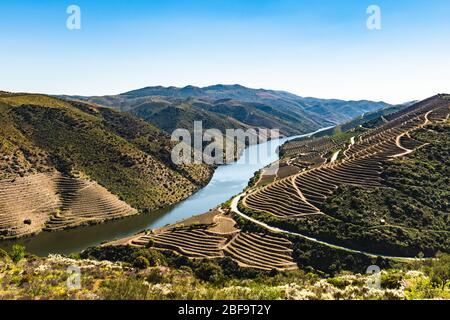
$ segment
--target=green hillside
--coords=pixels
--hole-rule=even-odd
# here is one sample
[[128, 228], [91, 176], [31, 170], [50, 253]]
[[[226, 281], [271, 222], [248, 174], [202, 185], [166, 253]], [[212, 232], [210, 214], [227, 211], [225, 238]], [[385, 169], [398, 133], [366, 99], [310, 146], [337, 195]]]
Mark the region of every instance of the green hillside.
[[212, 173], [212, 169], [206, 166], [176, 167], [170, 160], [171, 144], [169, 136], [146, 122], [129, 115], [116, 112], [110, 109], [95, 107], [82, 103], [69, 102], [40, 95], [12, 94], [1, 94], [0, 99], [0, 148], [2, 156], [0, 160], [1, 171], [0, 178], [4, 179], [30, 175], [39, 172], [51, 172], [55, 170], [70, 175], [86, 177], [97, 182], [132, 206], [142, 211], [151, 211], [177, 202], [187, 197], [208, 181]]
[[[450, 123], [448, 119], [430, 124], [409, 133], [404, 138], [403, 144], [415, 151], [404, 156], [383, 161], [381, 171], [382, 184], [378, 187], [372, 186], [342, 185], [329, 196], [319, 209], [326, 214], [306, 219], [281, 219], [268, 213], [247, 210], [252, 217], [271, 225], [282, 229], [300, 233], [349, 248], [394, 256], [417, 256], [423, 254], [430, 257], [440, 252], [450, 252], [450, 242], [448, 236], [450, 232], [450, 170], [449, 156], [450, 144]], [[328, 131], [330, 135], [310, 141], [320, 144], [332, 139], [337, 141], [343, 135], [347, 144], [351, 136], [365, 135], [371, 127], [377, 128], [396, 112], [405, 112], [409, 109], [395, 109], [375, 113], [367, 117], [365, 123], [358, 119], [347, 127], [354, 128], [361, 124], [362, 128], [354, 129], [343, 133], [341, 128]], [[346, 149], [348, 145], [335, 144], [334, 148]], [[443, 103], [444, 99], [437, 97], [436, 104]], [[284, 148], [299, 142], [288, 142]]]

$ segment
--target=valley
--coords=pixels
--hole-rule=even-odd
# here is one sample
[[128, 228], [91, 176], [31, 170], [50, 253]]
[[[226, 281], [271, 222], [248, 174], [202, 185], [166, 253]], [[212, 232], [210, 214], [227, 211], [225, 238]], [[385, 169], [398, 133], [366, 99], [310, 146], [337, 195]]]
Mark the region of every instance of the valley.
[[[11, 311], [54, 314], [51, 301], [67, 304], [75, 300], [92, 310], [99, 301], [112, 301], [105, 311], [117, 314], [115, 308], [144, 315], [160, 314], [171, 319], [242, 318], [286, 319], [304, 313], [310, 303], [313, 316], [329, 310], [327, 300], [336, 300], [332, 311], [347, 315], [354, 299], [380, 304], [379, 310], [394, 300], [450, 300], [450, 96], [449, 21], [450, 0], [378, 1], [372, 4], [359, 1], [226, 0], [80, 1], [75, 2], [6, 0], [0, 5], [2, 36], [0, 91], [0, 303], [3, 312], [11, 302]], [[92, 314], [77, 304], [71, 313]], [[32, 300], [33, 308], [19, 308]], [[405, 311], [413, 311], [412, 305], [404, 303]]]
[[[276, 139], [246, 148], [244, 156], [258, 154], [258, 148], [271, 149], [261, 161], [250, 165], [242, 159], [230, 165], [211, 168], [205, 166], [177, 167], [167, 161], [171, 143], [164, 132], [137, 118], [102, 107], [43, 96], [13, 95], [4, 92], [1, 107], [4, 123], [2, 128], [3, 178], [0, 182], [0, 221], [4, 239], [0, 243], [0, 268], [8, 265], [18, 243], [45, 259], [26, 255], [19, 267], [31, 273], [36, 263], [51, 266], [54, 278], [60, 276], [62, 266], [72, 263], [82, 266], [91, 295], [104, 298], [165, 298], [164, 293], [157, 291], [161, 281], [178, 288], [169, 294], [173, 297], [239, 297], [229, 293], [237, 282], [246, 287], [250, 281], [258, 287], [238, 296], [259, 297], [300, 298], [325, 297], [318, 287], [327, 286], [332, 298], [348, 297], [401, 299], [423, 297], [447, 297], [446, 279], [436, 278], [430, 271], [445, 265], [449, 251], [449, 182], [448, 167], [450, 101], [447, 95], [439, 95], [408, 106], [387, 108], [340, 125], [296, 137]], [[167, 165], [164, 177], [176, 185], [187, 180], [197, 187], [186, 193], [187, 199], [174, 200], [175, 205], [158, 210], [149, 209], [139, 193], [127, 195], [123, 180], [113, 180], [102, 172], [105, 165], [121, 174], [122, 169], [133, 178], [133, 169], [144, 179], [146, 171], [134, 157], [143, 153]], [[367, 292], [362, 284], [367, 279], [362, 275], [370, 264], [383, 268], [383, 289]], [[89, 142], [93, 135], [99, 140], [105, 134], [108, 147], [97, 152], [102, 158], [94, 160], [84, 148], [99, 147], [99, 142]], [[30, 294], [26, 288], [6, 281], [7, 290], [1, 296]], [[66, 292], [60, 287], [48, 287], [42, 297], [55, 297], [56, 292]], [[444, 285], [443, 290], [425, 291], [425, 281]], [[109, 167], [118, 147], [125, 162]], [[154, 293], [145, 290], [150, 273], [155, 279]], [[284, 286], [286, 282], [301, 283], [301, 292]], [[47, 141], [42, 138], [50, 130], [56, 134]], [[42, 285], [46, 282], [35, 277], [33, 287]], [[78, 128], [88, 129], [89, 140]], [[205, 177], [204, 187], [199, 182], [199, 177]], [[57, 127], [46, 119], [56, 119]], [[200, 288], [208, 288], [208, 293], [200, 293]], [[78, 298], [88, 297], [78, 290]], [[400, 283], [405, 283], [407, 290], [403, 292]], [[189, 282], [194, 289], [184, 288]], [[62, 253], [66, 257], [49, 254]]]
[[[213, 208], [242, 190], [253, 172], [259, 170], [258, 166], [249, 167], [239, 183], [214, 202], [210, 201], [199, 207], [185, 207], [181, 205], [176, 217], [168, 220], [160, 217], [171, 216], [171, 208], [196, 193], [213, 179], [215, 168], [204, 164], [174, 164], [169, 157], [175, 143], [170, 140], [169, 131], [179, 126], [189, 130], [193, 120], [203, 120], [204, 127], [247, 129], [262, 125], [266, 129], [280, 128], [282, 134], [289, 135], [317, 129], [343, 119], [335, 117], [325, 121], [305, 109], [314, 109], [315, 103], [335, 109], [338, 104], [352, 111], [346, 117], [390, 106], [369, 101], [349, 102], [335, 100], [306, 99], [284, 92], [251, 89], [236, 85], [230, 86], [219, 85], [206, 88], [145, 88], [118, 96], [91, 98], [65, 96], [61, 98], [35, 94], [1, 92], [0, 96], [1, 128], [1, 169], [0, 237], [6, 241], [38, 235], [37, 239], [18, 240], [40, 253], [56, 251], [67, 253], [120, 236], [158, 225], [160, 220], [169, 223]], [[208, 115], [208, 119], [194, 114], [190, 117], [185, 104], [179, 118], [169, 114], [166, 119], [158, 118], [154, 111], [159, 109], [143, 103], [164, 98], [177, 105], [176, 98], [185, 101], [196, 99], [206, 104], [192, 104]], [[64, 249], [60, 246], [48, 246], [54, 236], [47, 233], [77, 228], [83, 226], [100, 236], [80, 235], [80, 245], [70, 245]], [[119, 233], [115, 225], [94, 227], [105, 222], [125, 218], [125, 228]], [[156, 128], [146, 116], [132, 111], [144, 108], [152, 111], [150, 118], [161, 128]], [[149, 213], [152, 217], [132, 220], [128, 217]], [[42, 251], [39, 239], [50, 249]], [[70, 238], [76, 231], [62, 233]], [[9, 241], [3, 247], [11, 246], [15, 241]], [[223, 122], [208, 120], [214, 112], [213, 118]], [[129, 113], [117, 112], [112, 109], [118, 109]]]
[[[174, 255], [186, 263], [206, 261], [232, 261], [238, 268], [268, 272], [280, 272], [308, 268], [328, 273], [343, 271], [363, 272], [365, 267], [375, 263], [386, 267], [413, 262], [417, 256], [433, 257], [440, 252], [449, 252], [448, 233], [448, 177], [445, 164], [448, 159], [448, 123], [450, 104], [446, 95], [439, 95], [408, 106], [390, 108], [364, 115], [365, 121], [353, 120], [345, 124], [296, 137], [279, 139], [248, 147], [246, 153], [258, 152], [259, 147], [272, 149], [265, 158], [252, 166], [238, 161], [231, 165], [214, 168], [202, 165], [180, 166], [170, 164], [168, 155], [173, 144], [166, 133], [141, 119], [100, 106], [45, 96], [3, 93], [0, 97], [2, 116], [3, 178], [0, 182], [0, 226], [4, 240], [38, 235], [27, 239], [1, 242], [7, 250], [12, 244], [24, 244], [37, 254], [68, 253], [89, 248], [81, 254], [86, 257], [111, 260], [111, 256], [120, 257], [122, 252], [147, 252], [151, 254]], [[422, 183], [410, 185], [410, 165], [415, 175], [422, 174]], [[432, 198], [422, 201], [416, 198], [420, 188]], [[425, 176], [433, 176], [431, 184], [443, 187], [432, 192]], [[275, 150], [281, 145], [280, 158]], [[123, 220], [102, 224], [107, 220]], [[73, 240], [76, 233], [81, 241]], [[59, 231], [53, 234], [41, 231]], [[98, 150], [92, 155], [88, 150]]]
[[[286, 270], [309, 267], [327, 272], [334, 272], [344, 269], [362, 273], [365, 266], [375, 263], [388, 266], [398, 263], [408, 263], [419, 256], [433, 257], [440, 252], [449, 252], [448, 233], [449, 233], [448, 174], [445, 164], [448, 158], [448, 122], [450, 111], [450, 104], [445, 95], [439, 95], [384, 116], [383, 124], [372, 129], [361, 130], [358, 125], [345, 135], [341, 133], [331, 137], [305, 138], [290, 142], [283, 146], [283, 155], [288, 150], [289, 157], [280, 159], [288, 166], [299, 166], [299, 171], [287, 177], [275, 178], [273, 182], [260, 186], [261, 179], [253, 179], [256, 183], [249, 186], [245, 192], [222, 205], [219, 209], [211, 213], [189, 219], [161, 229], [150, 230], [124, 240], [105, 244], [101, 250], [123, 246], [170, 251], [192, 260], [232, 258], [240, 267], [263, 270]], [[437, 157], [433, 179], [442, 179], [442, 187], [434, 197], [443, 201], [423, 201], [405, 198], [408, 193], [407, 180], [393, 182], [392, 171], [399, 161], [415, 163], [417, 172], [428, 167], [424, 162], [415, 160], [428, 153], [428, 161], [433, 161], [435, 152]], [[384, 201], [398, 201], [394, 208], [378, 211], [378, 206], [368, 207], [354, 203], [359, 201], [376, 201], [378, 194], [385, 192], [404, 192], [405, 196]], [[344, 150], [341, 157], [332, 161], [336, 150]], [[406, 211], [394, 213], [398, 206], [406, 206]], [[346, 213], [339, 210], [347, 206], [348, 201], [352, 202]], [[340, 198], [340, 207], [330, 205]], [[415, 222], [410, 216], [413, 212], [417, 217]], [[366, 200], [361, 197], [373, 197]]]

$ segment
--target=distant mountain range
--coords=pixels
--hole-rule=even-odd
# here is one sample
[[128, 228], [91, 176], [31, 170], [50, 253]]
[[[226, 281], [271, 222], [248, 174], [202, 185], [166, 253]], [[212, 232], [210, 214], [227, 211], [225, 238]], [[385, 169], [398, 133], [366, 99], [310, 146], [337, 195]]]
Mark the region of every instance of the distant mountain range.
[[348, 101], [333, 99], [323, 99], [302, 97], [283, 91], [247, 88], [240, 85], [216, 85], [203, 88], [190, 86], [182, 88], [172, 87], [147, 87], [117, 95], [93, 97], [75, 96], [62, 96], [66, 99], [85, 101], [131, 113], [151, 123], [157, 127], [169, 133], [178, 128], [192, 129], [194, 120], [202, 120], [204, 128], [216, 128], [222, 130], [230, 128], [240, 128], [244, 129], [253, 127], [273, 129], [279, 129], [283, 135], [291, 135], [309, 132], [325, 127], [346, 122], [364, 114], [393, 106], [384, 102], [377, 102], [364, 100], [358, 101]]

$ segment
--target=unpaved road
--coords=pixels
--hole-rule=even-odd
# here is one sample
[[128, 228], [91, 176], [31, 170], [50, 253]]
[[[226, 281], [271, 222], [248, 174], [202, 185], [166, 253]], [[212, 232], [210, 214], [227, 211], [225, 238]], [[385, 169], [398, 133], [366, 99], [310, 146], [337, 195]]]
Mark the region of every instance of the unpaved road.
[[413, 261], [418, 259], [416, 258], [404, 257], [400, 257], [384, 255], [375, 254], [363, 251], [356, 250], [340, 246], [323, 241], [298, 233], [289, 231], [274, 227], [250, 217], [242, 212], [238, 209], [238, 204], [241, 199], [245, 194], [244, 193], [237, 196], [232, 200], [231, 205], [231, 210], [243, 218], [264, 228], [272, 232], [277, 233], [290, 235], [300, 237], [307, 240], [327, 246], [333, 248], [353, 253], [362, 254], [372, 257], [380, 257], [388, 259], [403, 261]]

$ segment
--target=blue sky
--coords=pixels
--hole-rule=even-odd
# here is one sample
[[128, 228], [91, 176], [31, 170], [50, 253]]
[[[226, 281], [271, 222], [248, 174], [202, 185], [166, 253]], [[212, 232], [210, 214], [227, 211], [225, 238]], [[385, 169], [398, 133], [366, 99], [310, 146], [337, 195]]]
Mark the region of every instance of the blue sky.
[[[328, 98], [385, 100], [392, 103], [425, 98], [439, 92], [450, 92], [450, 0], [331, 0], [317, 1], [287, 0], [122, 0], [27, 1], [23, 0], [8, 1], [0, 0], [0, 26], [1, 30], [0, 53], [0, 90], [91, 95], [115, 94], [150, 85], [179, 86], [191, 85], [204, 86], [220, 83], [231, 84], [237, 83], [251, 87], [286, 90], [304, 96]], [[368, 30], [366, 8], [373, 4], [380, 6], [382, 14], [382, 29], [378, 31]], [[66, 29], [67, 7], [76, 3], [81, 9], [82, 30]]]

